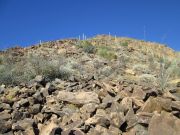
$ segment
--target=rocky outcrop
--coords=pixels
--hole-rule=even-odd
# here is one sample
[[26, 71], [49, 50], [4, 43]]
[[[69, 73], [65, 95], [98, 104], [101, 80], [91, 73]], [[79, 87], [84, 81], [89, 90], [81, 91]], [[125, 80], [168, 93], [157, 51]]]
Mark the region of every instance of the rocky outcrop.
[[[178, 98], [172, 98], [166, 95], [168, 94], [160, 95], [159, 96], [158, 91], [143, 89], [140, 85], [136, 84], [130, 85], [127, 88], [126, 82], [113, 82], [111, 81], [103, 82], [95, 80], [64, 81], [59, 79], [49, 82], [43, 81], [43, 77], [37, 76], [31, 86], [18, 86], [15, 88], [5, 88], [5, 92], [0, 95], [1, 102], [0, 111], [0, 134], [13, 134], [42, 135], [68, 135], [72, 134], [77, 135], [97, 135], [101, 134], [114, 135], [133, 135], [137, 134], [144, 135], [157, 135], [162, 134], [167, 135], [171, 134], [176, 135], [180, 134], [179, 126], [180, 122], [180, 104]], [[7, 100], [8, 95], [13, 95]], [[72, 89], [76, 90], [73, 93]], [[128, 91], [129, 94], [124, 94]], [[86, 89], [87, 86], [90, 90]], [[155, 94], [149, 94], [151, 93], [157, 93]]]

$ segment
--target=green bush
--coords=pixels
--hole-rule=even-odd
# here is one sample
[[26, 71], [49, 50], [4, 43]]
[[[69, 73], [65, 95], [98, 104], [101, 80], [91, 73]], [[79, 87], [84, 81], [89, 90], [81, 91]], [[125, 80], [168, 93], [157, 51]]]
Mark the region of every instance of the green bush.
[[111, 50], [111, 48], [105, 47], [101, 47], [99, 48], [98, 49], [97, 54], [100, 55], [100, 56], [110, 60], [115, 59], [117, 59], [117, 56], [114, 51]]
[[128, 46], [129, 43], [127, 41], [125, 42], [120, 43], [121, 46]]
[[89, 41], [78, 41], [77, 45], [78, 47], [83, 49], [84, 52], [89, 53], [95, 53], [96, 49], [96, 47], [92, 45]]

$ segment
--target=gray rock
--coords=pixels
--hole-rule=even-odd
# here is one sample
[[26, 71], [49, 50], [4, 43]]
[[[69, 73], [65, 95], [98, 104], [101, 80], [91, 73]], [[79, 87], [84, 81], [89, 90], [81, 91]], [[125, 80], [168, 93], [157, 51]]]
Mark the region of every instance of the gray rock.
[[7, 120], [11, 119], [11, 115], [6, 111], [2, 111], [4, 112], [0, 112], [0, 121], [4, 121], [3, 120], [7, 121]]
[[47, 88], [41, 88], [40, 93], [43, 93], [41, 94], [45, 97], [49, 96], [49, 93]]
[[29, 107], [29, 113], [34, 114], [36, 114], [40, 112], [41, 106], [40, 104], [34, 104], [34, 105]]
[[29, 106], [29, 102], [28, 99], [22, 99], [18, 102], [20, 106], [24, 106], [25, 107]]
[[38, 90], [33, 96], [35, 100], [36, 103], [42, 103], [43, 101], [43, 97], [42, 97], [40, 92]]
[[44, 77], [40, 75], [39, 75], [35, 77], [34, 81], [40, 83], [44, 81]]
[[5, 103], [0, 103], [0, 110], [11, 110], [12, 109], [10, 105]]
[[12, 128], [14, 130], [25, 130], [33, 127], [34, 121], [35, 120], [28, 118], [23, 119], [25, 120], [21, 120], [15, 123], [13, 123]]
[[13, 111], [14, 112], [10, 115], [12, 115], [12, 119], [16, 121], [17, 121], [23, 118], [23, 113], [19, 111], [15, 111], [17, 110]]
[[0, 120], [0, 134], [2, 134], [6, 133], [11, 130], [12, 122], [4, 120]]
[[34, 97], [28, 97], [28, 99], [30, 106], [35, 104], [35, 100]]

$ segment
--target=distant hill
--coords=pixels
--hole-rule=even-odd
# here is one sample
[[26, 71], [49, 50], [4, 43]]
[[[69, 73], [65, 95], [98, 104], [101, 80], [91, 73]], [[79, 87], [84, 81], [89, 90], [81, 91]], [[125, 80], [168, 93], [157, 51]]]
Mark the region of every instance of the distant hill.
[[179, 126], [180, 120], [180, 52], [176, 52], [172, 49], [164, 45], [130, 38], [120, 37], [115, 37], [107, 35], [98, 35], [92, 38], [83, 40], [75, 39], [68, 39], [45, 42], [25, 48], [17, 47], [11, 48], [0, 52], [0, 134], [21, 134], [34, 135], [38, 134], [43, 135], [71, 135], [69, 134], [78, 135], [121, 135], [141, 134], [143, 135], [176, 134], [180, 134]]

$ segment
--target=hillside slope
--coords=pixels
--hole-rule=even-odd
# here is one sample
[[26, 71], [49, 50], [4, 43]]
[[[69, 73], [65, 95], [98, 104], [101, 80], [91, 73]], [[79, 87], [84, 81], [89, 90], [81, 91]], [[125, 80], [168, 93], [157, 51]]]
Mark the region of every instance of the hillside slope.
[[107, 35], [99, 35], [88, 40], [69, 39], [46, 42], [26, 48], [16, 47], [0, 52], [0, 132], [1, 134], [46, 135], [117, 135], [152, 135], [167, 134], [180, 135], [179, 127], [180, 123], [180, 58], [179, 53], [163, 45], [157, 43], [147, 42], [129, 38], [115, 37]]

